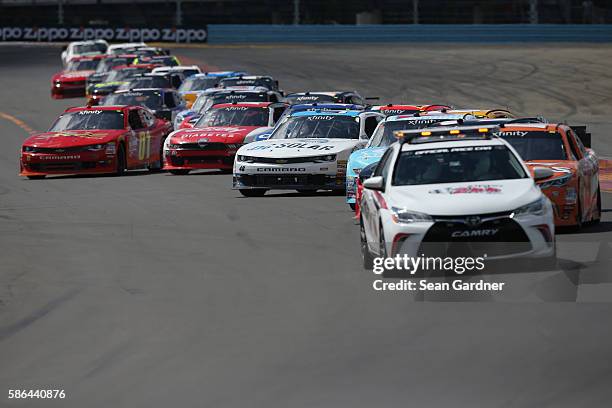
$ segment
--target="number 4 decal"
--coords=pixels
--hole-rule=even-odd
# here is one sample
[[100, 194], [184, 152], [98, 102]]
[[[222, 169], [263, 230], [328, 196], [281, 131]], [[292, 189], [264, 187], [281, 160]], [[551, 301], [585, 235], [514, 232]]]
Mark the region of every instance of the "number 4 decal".
[[138, 141], [139, 139], [138, 148], [138, 157], [141, 161], [150, 157], [151, 143], [151, 135], [149, 131], [147, 131], [138, 133]]

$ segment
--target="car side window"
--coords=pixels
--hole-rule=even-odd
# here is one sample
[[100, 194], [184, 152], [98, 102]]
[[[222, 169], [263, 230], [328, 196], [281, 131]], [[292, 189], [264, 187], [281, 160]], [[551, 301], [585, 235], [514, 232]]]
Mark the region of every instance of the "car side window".
[[377, 126], [379, 121], [377, 116], [370, 116], [365, 119], [365, 125], [364, 123], [365, 132], [369, 138], [372, 136]]
[[273, 119], [274, 123], [276, 123], [280, 118], [284, 112], [286, 108], [284, 107], [276, 107], [278, 108], [274, 108]]
[[175, 105], [175, 100], [172, 93], [171, 92], [168, 92], [164, 93], [164, 104], [169, 108], [173, 108], [177, 105]]
[[131, 129], [136, 130], [141, 129], [144, 127], [141, 121], [140, 114], [139, 116], [138, 110], [134, 109], [129, 111], [128, 120]]
[[374, 177], [381, 176], [386, 180], [388, 175], [389, 169], [389, 165], [391, 161], [390, 158], [392, 155], [393, 150], [392, 148], [388, 148], [383, 155], [373, 174]]
[[575, 135], [570, 131], [566, 131], [566, 134], [568, 142], [570, 146], [571, 152], [574, 159], [574, 160], [578, 160], [582, 158], [583, 156], [578, 148]]
[[581, 139], [572, 131], [571, 133], [574, 140], [575, 140], [578, 147], [583, 156], [584, 157], [585, 157], [589, 154], [588, 153]]
[[142, 118], [143, 118], [143, 122], [148, 128], [153, 127], [155, 123], [155, 119], [153, 115], [149, 112], [145, 110], [141, 110]]

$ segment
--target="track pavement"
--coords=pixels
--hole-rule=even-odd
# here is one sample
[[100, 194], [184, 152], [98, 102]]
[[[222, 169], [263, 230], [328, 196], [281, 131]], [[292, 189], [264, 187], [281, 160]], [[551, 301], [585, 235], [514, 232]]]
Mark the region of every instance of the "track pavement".
[[[230, 189], [231, 176], [213, 172], [181, 176], [135, 172], [125, 177], [63, 177], [31, 182], [18, 177], [17, 152], [29, 129], [45, 129], [63, 108], [80, 104], [81, 100], [54, 101], [49, 98], [49, 78], [59, 67], [59, 47], [0, 46], [0, 137], [0, 406], [116, 407], [209, 406], [223, 407], [404, 406], [604, 407], [612, 400], [610, 361], [612, 278], [611, 274], [612, 196], [604, 193], [604, 223], [579, 233], [559, 235], [560, 271], [495, 274], [485, 279], [509, 282], [504, 294], [456, 297], [373, 292], [373, 275], [360, 269], [358, 230], [341, 196], [327, 194], [308, 196], [279, 192], [248, 200]], [[173, 50], [189, 63], [275, 75], [287, 91], [348, 88], [389, 101], [508, 107], [518, 112], [589, 124], [594, 134], [594, 148], [602, 155], [611, 156], [612, 58], [608, 46], [576, 45], [467, 46], [355, 45], [186, 48]], [[64, 388], [69, 398], [64, 401], [7, 401], [8, 388]]]

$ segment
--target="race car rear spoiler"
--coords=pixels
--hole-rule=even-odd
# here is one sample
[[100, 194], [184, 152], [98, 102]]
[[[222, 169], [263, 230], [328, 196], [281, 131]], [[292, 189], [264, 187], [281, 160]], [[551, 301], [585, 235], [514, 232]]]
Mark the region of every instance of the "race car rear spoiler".
[[587, 131], [587, 126], [585, 125], [570, 125], [570, 126], [577, 136], [581, 141], [585, 147], [590, 148], [591, 148], [591, 133]]

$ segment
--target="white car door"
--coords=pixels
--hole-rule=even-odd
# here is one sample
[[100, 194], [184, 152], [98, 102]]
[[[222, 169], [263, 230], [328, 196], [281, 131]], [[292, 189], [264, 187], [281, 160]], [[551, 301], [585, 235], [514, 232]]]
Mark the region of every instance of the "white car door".
[[[380, 242], [380, 238], [379, 234], [380, 228], [380, 211], [386, 204], [385, 192], [364, 189], [361, 204], [361, 208], [363, 220], [369, 247], [371, 252], [376, 253], [379, 251], [378, 243]], [[389, 148], [383, 155], [376, 169], [372, 175], [372, 177], [382, 176], [385, 180], [385, 184], [387, 184], [394, 152], [394, 148]]]

